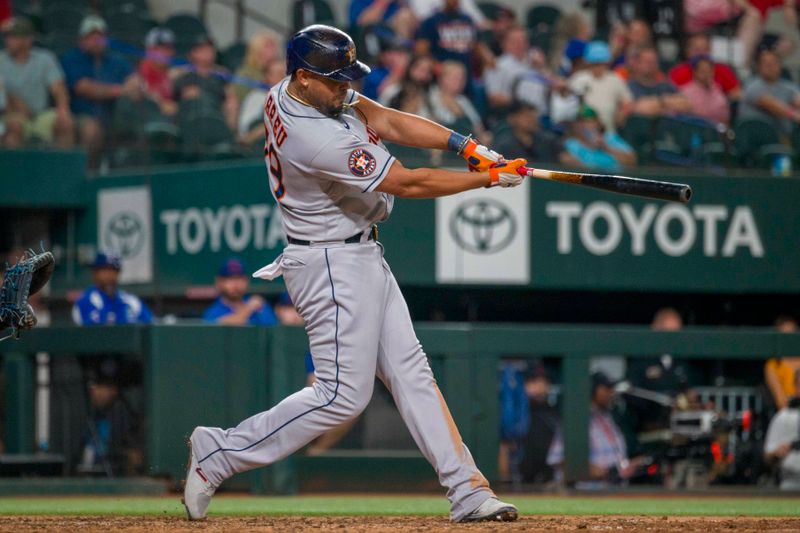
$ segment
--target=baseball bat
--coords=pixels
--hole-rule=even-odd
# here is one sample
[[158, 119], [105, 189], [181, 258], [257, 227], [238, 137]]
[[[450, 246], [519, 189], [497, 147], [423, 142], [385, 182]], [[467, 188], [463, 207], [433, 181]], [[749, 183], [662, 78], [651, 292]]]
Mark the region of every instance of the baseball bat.
[[578, 173], [521, 167], [517, 170], [520, 175], [537, 178], [569, 183], [586, 186], [616, 193], [683, 203], [688, 203], [692, 195], [692, 190], [690, 185], [613, 175]]

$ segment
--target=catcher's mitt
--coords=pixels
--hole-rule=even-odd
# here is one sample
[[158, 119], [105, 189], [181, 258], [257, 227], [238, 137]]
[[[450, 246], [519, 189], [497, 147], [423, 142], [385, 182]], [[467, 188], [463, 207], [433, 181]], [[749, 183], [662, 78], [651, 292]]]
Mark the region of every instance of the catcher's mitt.
[[28, 302], [28, 297], [42, 289], [50, 279], [55, 267], [54, 256], [49, 252], [35, 253], [31, 250], [23, 255], [16, 264], [6, 269], [0, 291], [0, 330], [7, 328], [12, 328], [12, 334], [0, 340], [4, 340], [10, 337], [19, 338], [19, 331], [33, 328], [37, 322], [34, 312]]

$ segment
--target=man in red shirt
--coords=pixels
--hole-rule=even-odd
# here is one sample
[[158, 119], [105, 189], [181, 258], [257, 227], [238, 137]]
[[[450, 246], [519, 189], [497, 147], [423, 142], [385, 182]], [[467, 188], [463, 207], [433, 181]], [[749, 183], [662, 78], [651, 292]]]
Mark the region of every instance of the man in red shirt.
[[[693, 80], [693, 71], [691, 63], [691, 58], [702, 56], [710, 56], [710, 44], [709, 37], [704, 34], [694, 34], [688, 38], [685, 51], [686, 61], [675, 66], [669, 71], [669, 77], [673, 84], [680, 88]], [[741, 85], [734, 71], [728, 65], [714, 62], [714, 80], [722, 89], [729, 100], [739, 100], [741, 93]]]
[[159, 104], [162, 114], [172, 117], [177, 111], [177, 105], [174, 99], [172, 77], [170, 71], [174, 53], [175, 34], [167, 27], [153, 27], [145, 37], [146, 57], [139, 63], [138, 74], [141, 78], [144, 91], [146, 96]]

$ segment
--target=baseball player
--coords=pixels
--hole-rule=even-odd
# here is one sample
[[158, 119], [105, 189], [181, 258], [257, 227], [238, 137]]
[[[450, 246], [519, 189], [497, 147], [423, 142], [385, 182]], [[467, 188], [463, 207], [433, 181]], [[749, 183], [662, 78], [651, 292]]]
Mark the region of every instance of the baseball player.
[[[267, 280], [283, 275], [288, 292], [305, 322], [317, 378], [313, 385], [294, 393], [269, 410], [252, 416], [231, 429], [197, 427], [190, 436], [190, 455], [183, 501], [190, 520], [204, 519], [214, 490], [234, 474], [274, 463], [296, 451], [321, 434], [359, 415], [371, 399], [375, 374], [385, 383], [419, 448], [435, 469], [451, 504], [450, 519], [456, 522], [517, 519], [517, 508], [496, 498], [461, 438], [414, 331], [408, 309], [377, 239], [376, 223], [387, 220], [395, 198], [434, 198], [482, 187], [513, 187], [523, 182], [516, 170], [527, 162], [523, 159], [508, 161], [475, 141], [423, 118], [384, 107], [350, 89], [350, 84], [371, 70], [357, 59], [353, 40], [344, 32], [330, 26], [312, 25], [296, 33], [287, 44], [287, 77], [269, 91], [265, 104], [265, 157], [271, 191], [280, 209], [288, 243], [282, 255], [253, 275]], [[386, 150], [383, 140], [415, 147], [457, 151], [475, 172], [468, 173], [429, 168], [407, 169]]]

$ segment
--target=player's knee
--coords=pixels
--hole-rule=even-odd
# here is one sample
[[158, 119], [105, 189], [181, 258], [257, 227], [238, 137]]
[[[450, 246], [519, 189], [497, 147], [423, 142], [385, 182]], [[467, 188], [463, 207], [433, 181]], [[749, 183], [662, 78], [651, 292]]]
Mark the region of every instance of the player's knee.
[[365, 385], [357, 388], [353, 388], [348, 391], [341, 394], [341, 400], [340, 405], [346, 414], [346, 418], [350, 419], [359, 416], [365, 410], [371, 399], [373, 387], [371, 381], [369, 385]]

